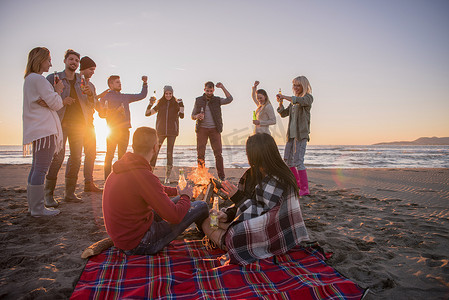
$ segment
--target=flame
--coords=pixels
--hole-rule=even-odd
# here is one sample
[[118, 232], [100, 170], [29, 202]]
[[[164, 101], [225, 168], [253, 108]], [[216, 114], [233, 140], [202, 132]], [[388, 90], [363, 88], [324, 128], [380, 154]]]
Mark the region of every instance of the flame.
[[198, 167], [188, 174], [188, 179], [192, 181], [195, 185], [193, 188], [193, 196], [195, 199], [199, 196], [204, 193], [210, 181], [210, 178], [213, 178], [213, 175], [209, 173], [208, 168], [200, 165]]

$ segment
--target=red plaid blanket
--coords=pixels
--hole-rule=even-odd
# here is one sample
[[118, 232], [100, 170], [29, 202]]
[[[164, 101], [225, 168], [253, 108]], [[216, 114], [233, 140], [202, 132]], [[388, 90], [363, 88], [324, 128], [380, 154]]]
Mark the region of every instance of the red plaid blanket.
[[235, 265], [221, 266], [218, 259], [223, 253], [221, 250], [207, 251], [200, 241], [174, 241], [156, 256], [126, 256], [114, 247], [92, 258], [88, 261], [73, 293], [70, 299], [243, 299], [254, 298], [277, 299], [360, 299], [365, 291], [349, 280], [343, 277], [332, 268], [324, 263], [325, 256], [315, 247], [295, 247], [286, 254], [258, 261], [245, 266]]

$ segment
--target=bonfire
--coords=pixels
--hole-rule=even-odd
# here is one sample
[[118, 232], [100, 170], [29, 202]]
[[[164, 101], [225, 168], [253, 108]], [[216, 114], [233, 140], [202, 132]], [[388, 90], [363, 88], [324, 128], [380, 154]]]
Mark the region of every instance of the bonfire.
[[209, 173], [208, 168], [200, 165], [195, 169], [188, 175], [188, 179], [193, 182], [193, 198], [196, 200], [202, 200], [210, 204], [212, 203], [214, 194], [217, 195], [224, 200], [228, 198], [226, 194], [221, 191], [221, 181], [214, 178], [212, 174]]
[[193, 197], [197, 200], [203, 200], [204, 198], [205, 193], [210, 182], [210, 179], [214, 178], [212, 174], [209, 173], [208, 168], [200, 165], [197, 168], [193, 169], [193, 171], [188, 175], [188, 179], [194, 183], [193, 192]]

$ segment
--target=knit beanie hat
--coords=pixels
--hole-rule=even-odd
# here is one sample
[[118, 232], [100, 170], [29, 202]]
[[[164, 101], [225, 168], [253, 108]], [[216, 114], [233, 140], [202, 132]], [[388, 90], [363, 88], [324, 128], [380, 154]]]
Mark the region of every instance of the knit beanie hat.
[[96, 65], [94, 61], [90, 58], [87, 56], [85, 56], [81, 58], [80, 63], [80, 70], [84, 70], [89, 68], [92, 67], [96, 67]]
[[172, 92], [173, 94], [173, 90], [172, 86], [167, 85], [165, 86], [164, 87], [164, 93], [168, 91]]

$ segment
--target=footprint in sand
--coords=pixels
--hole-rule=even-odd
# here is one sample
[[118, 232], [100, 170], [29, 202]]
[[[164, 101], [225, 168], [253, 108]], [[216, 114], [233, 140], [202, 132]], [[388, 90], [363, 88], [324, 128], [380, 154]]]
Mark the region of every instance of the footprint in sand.
[[396, 190], [386, 189], [378, 188], [377, 191], [392, 192], [398, 192]]
[[431, 190], [421, 189], [423, 190], [418, 190], [415, 192], [428, 193], [434, 193], [437, 191]]
[[370, 243], [368, 243], [364, 241], [360, 240], [356, 240], [355, 242], [357, 247], [360, 251], [370, 251], [372, 247], [371, 247]]

